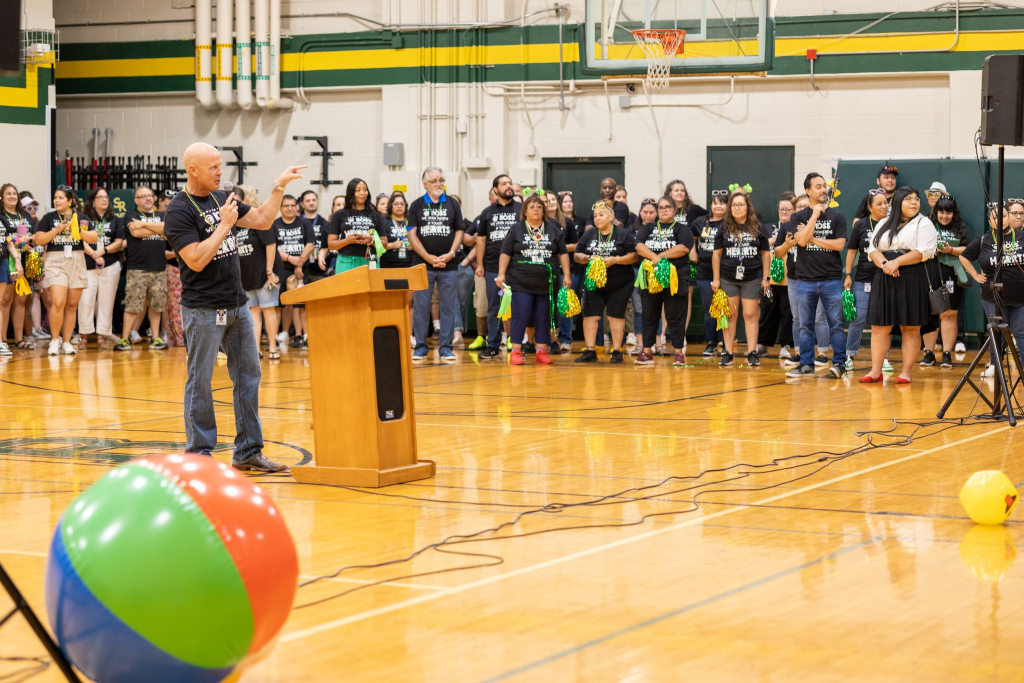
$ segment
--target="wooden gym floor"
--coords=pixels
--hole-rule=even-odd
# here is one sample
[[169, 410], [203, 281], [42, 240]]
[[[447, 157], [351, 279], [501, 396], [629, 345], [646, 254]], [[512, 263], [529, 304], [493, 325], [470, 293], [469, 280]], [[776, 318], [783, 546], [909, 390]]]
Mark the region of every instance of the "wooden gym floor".
[[[525, 536], [429, 549], [411, 562], [373, 570], [355, 570], [298, 590], [296, 608], [273, 654], [244, 677], [249, 683], [315, 681], [1024, 681], [1024, 566], [1013, 566], [1024, 537], [1020, 516], [1001, 528], [974, 528], [956, 499], [961, 485], [974, 470], [1001, 468], [1016, 482], [1024, 480], [1024, 431], [999, 424], [897, 426], [896, 434], [917, 433], [912, 444], [890, 436], [874, 436], [875, 448], [819, 463], [822, 454], [840, 454], [868, 442], [857, 430], [892, 430], [892, 418], [929, 422], [964, 368], [916, 370], [912, 387], [858, 385], [864, 360], [850, 381], [786, 380], [777, 359], [766, 359], [761, 369], [721, 369], [692, 356], [690, 368], [576, 365], [563, 355], [550, 369], [476, 363], [463, 353], [456, 366], [426, 365], [415, 370], [420, 456], [438, 461], [436, 479], [370, 492], [300, 485], [285, 477], [263, 477], [294, 535], [305, 580], [343, 567], [394, 560], [455, 534], [470, 534], [513, 522], [518, 514], [554, 503], [571, 505], [618, 493], [596, 505], [547, 508], [483, 538]], [[49, 540], [62, 510], [75, 495], [120, 462], [143, 454], [181, 450], [184, 352], [139, 350], [123, 355], [90, 350], [74, 359], [19, 355], [0, 366], [5, 435], [0, 436], [0, 558], [42, 616], [42, 582]], [[277, 364], [265, 362], [261, 412], [270, 458], [296, 464], [312, 449], [306, 357], [293, 351]], [[59, 681], [59, 673], [32, 660], [46, 654], [17, 615], [0, 629], [0, 681]], [[233, 425], [228, 376], [221, 366], [215, 380], [222, 449], [216, 457], [228, 461]], [[965, 416], [976, 406], [973, 395], [957, 401], [950, 416]], [[595, 527], [527, 536], [530, 532], [575, 525]], [[741, 462], [746, 466], [686, 478]], [[631, 491], [675, 477], [660, 488]], [[11, 603], [0, 594], [0, 618]]]

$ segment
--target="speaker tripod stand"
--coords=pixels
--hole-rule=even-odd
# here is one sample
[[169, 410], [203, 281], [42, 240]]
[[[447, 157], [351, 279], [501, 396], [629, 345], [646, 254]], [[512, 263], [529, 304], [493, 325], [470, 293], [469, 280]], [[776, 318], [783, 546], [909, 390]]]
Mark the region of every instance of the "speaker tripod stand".
[[14, 608], [0, 619], [0, 628], [17, 613], [20, 611], [38, 638], [42, 643], [63, 675], [69, 683], [82, 683], [63, 652], [51, 637], [47, 631], [1, 564], [0, 565], [0, 584], [6, 591], [14, 603]]
[[[1018, 414], [1014, 407], [1014, 392], [1024, 377], [1024, 368], [1013, 338], [1003, 317], [1002, 296], [1002, 273], [1004, 249], [1003, 223], [1005, 150], [1003, 145], [998, 146], [998, 202], [994, 207], [996, 218], [996, 230], [993, 236], [996, 257], [994, 273], [989, 283], [995, 310], [987, 326], [987, 336], [979, 352], [936, 416], [941, 419], [964, 387], [969, 385], [991, 409], [991, 413], [984, 416], [995, 420], [1007, 420], [1011, 426], [1016, 426], [1017, 417], [1024, 418], [1024, 413]], [[995, 382], [993, 399], [989, 400], [982, 387], [974, 383], [972, 375], [987, 351], [991, 352]], [[1007, 368], [1003, 362], [1006, 353], [1017, 369], [1017, 378], [1012, 385], [1007, 385]]]

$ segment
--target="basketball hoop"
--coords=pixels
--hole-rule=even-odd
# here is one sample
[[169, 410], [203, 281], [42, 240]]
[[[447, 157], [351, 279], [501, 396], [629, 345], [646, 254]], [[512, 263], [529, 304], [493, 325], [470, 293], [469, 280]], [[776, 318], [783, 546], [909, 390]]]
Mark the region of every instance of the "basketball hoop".
[[636, 43], [643, 51], [647, 59], [648, 67], [648, 73], [645, 82], [649, 88], [666, 88], [668, 85], [672, 62], [678, 53], [682, 54], [686, 31], [677, 29], [641, 29], [632, 31]]

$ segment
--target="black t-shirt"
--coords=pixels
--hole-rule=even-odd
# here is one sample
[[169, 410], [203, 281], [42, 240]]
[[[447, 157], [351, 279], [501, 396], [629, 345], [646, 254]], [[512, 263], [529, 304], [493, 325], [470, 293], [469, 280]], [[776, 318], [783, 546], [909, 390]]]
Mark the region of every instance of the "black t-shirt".
[[[628, 205], [622, 202], [614, 201], [612, 204], [612, 210], [614, 215], [614, 219], [619, 222], [624, 226], [630, 226], [629, 218], [630, 216]], [[594, 226], [594, 212], [592, 208], [587, 217], [585, 224], [584, 229], [588, 229]], [[598, 200], [606, 203], [606, 200]]]
[[[1024, 304], [1024, 241], [1024, 233], [1018, 231], [1016, 235], [1004, 233], [1003, 253], [1003, 266], [1001, 273], [1003, 288], [1002, 301], [1006, 304], [1020, 305]], [[996, 244], [991, 230], [981, 237], [973, 240], [960, 255], [967, 260], [977, 262], [989, 280], [994, 276], [996, 261]], [[993, 300], [990, 286], [987, 282], [981, 285], [982, 299], [989, 301]]]
[[237, 228], [236, 231], [242, 288], [246, 291], [258, 290], [266, 284], [267, 278], [267, 259], [266, 246], [274, 245], [274, 256], [271, 268], [279, 278], [282, 270], [282, 260], [277, 248], [277, 238], [275, 229], [265, 230], [254, 230], [247, 228]]
[[484, 253], [484, 271], [496, 273], [499, 268], [499, 258], [502, 251], [502, 244], [509, 231], [518, 221], [521, 204], [511, 200], [506, 206], [496, 202], [486, 208], [481, 214], [477, 231], [477, 237], [486, 237]]
[[722, 219], [714, 220], [708, 214], [697, 218], [690, 226], [694, 236], [698, 259], [697, 280], [709, 281], [713, 280], [713, 270], [712, 261], [716, 237], [724, 222]]
[[[191, 308], [207, 308], [214, 309], [237, 308], [245, 305], [247, 300], [241, 281], [237, 241], [237, 227], [233, 227], [227, 235], [212, 260], [200, 271], [194, 271], [179, 257], [182, 286], [181, 305]], [[227, 196], [224, 191], [215, 191], [206, 196], [190, 195], [186, 190], [176, 194], [168, 206], [164, 218], [164, 233], [177, 255], [189, 245], [201, 242], [214, 233], [220, 221], [219, 207], [225, 203]], [[238, 218], [242, 219], [252, 207], [238, 201]]]
[[[635, 252], [635, 236], [632, 229], [615, 226], [609, 236], [602, 236], [596, 227], [587, 229], [577, 242], [577, 254], [585, 254], [593, 257], [624, 256]], [[632, 283], [635, 278], [632, 265], [616, 264], [607, 267], [607, 290], [614, 290]], [[583, 264], [585, 269], [588, 264]]]
[[846, 248], [848, 250], [852, 249], [857, 251], [858, 259], [855, 272], [853, 274], [853, 281], [859, 283], [872, 283], [878, 267], [868, 258], [868, 251], [870, 244], [870, 236], [874, 229], [874, 223], [868, 216], [855, 222], [849, 236]]
[[510, 263], [506, 271], [506, 282], [515, 291], [534, 294], [549, 294], [549, 270], [544, 264], [550, 265], [552, 278], [557, 278], [561, 272], [559, 255], [567, 253], [564, 238], [558, 225], [545, 220], [543, 234], [535, 240], [523, 222], [516, 223], [507, 233], [502, 243], [501, 253], [510, 256]]
[[[384, 219], [375, 209], [367, 207], [361, 210], [355, 209], [341, 209], [333, 215], [327, 233], [342, 239], [357, 235], [366, 237], [370, 235], [370, 230], [376, 230], [383, 241], [386, 233]], [[372, 245], [352, 243], [339, 250], [340, 255], [364, 258]]]
[[[315, 243], [315, 236], [312, 225], [305, 217], [298, 217], [290, 223], [286, 223], [280, 216], [273, 223], [272, 229], [276, 234], [276, 239], [279, 249], [289, 256], [301, 256], [306, 244]], [[275, 271], [283, 282], [286, 278], [285, 271], [289, 275], [294, 274], [294, 265], [286, 264], [281, 258], [280, 265], [275, 267]]]
[[[690, 228], [674, 221], [669, 227], [658, 222], [644, 225], [637, 231], [636, 243], [645, 245], [648, 249], [656, 254], [660, 254], [680, 244], [692, 249], [694, 245], [694, 238]], [[688, 254], [669, 260], [677, 269], [677, 276], [679, 280], [690, 280], [689, 258]]]
[[694, 204], [685, 212], [678, 210], [675, 220], [685, 226], [692, 226], [697, 219], [709, 215], [706, 209], [698, 205]]
[[[576, 217], [572, 218], [567, 218], [567, 221], [572, 223], [572, 237], [571, 239], [567, 230], [566, 234], [566, 241], [567, 245], [577, 243], [579, 238], [585, 232], [587, 228], [585, 220], [581, 217]], [[573, 259], [571, 259], [570, 269], [571, 273], [577, 273], [581, 274], [585, 272], [586, 266], [577, 262]]]
[[388, 249], [381, 257], [381, 266], [387, 268], [408, 268], [413, 266], [413, 251], [408, 242], [407, 234], [408, 226], [406, 221], [397, 222], [392, 219], [384, 218], [387, 243], [392, 243], [405, 241], [405, 258], [401, 257], [401, 249]]
[[[457, 231], [463, 230], [463, 216], [458, 203], [443, 193], [438, 202], [433, 202], [428, 195], [415, 199], [408, 208], [408, 218], [410, 226], [416, 230], [416, 234], [425, 251], [432, 256], [441, 256], [459, 248], [454, 242]], [[442, 270], [452, 271], [457, 268], [458, 262], [454, 257]], [[420, 255], [414, 254], [414, 264], [424, 263]], [[428, 270], [434, 269], [431, 263], [425, 263]]]
[[[798, 266], [800, 280], [814, 282], [837, 280], [842, 277], [843, 269], [841, 252], [828, 250], [809, 242], [805, 247], [794, 246], [789, 251], [797, 250], [796, 259]], [[814, 231], [814, 237], [828, 240], [848, 237], [846, 217], [835, 209], [827, 208], [818, 218]], [[800, 226], [808, 222], [813, 212], [811, 208], [807, 208], [793, 214], [785, 232], [795, 234]]]
[[[89, 246], [95, 249], [101, 244], [105, 248], [109, 247], [112, 242], [124, 238], [124, 231], [122, 220], [118, 218], [115, 215], [111, 214], [105, 218], [92, 221], [93, 229], [98, 233], [98, 243]], [[104, 267], [109, 266], [116, 261], [118, 256], [116, 252], [113, 254], [104, 253], [102, 257], [104, 261]], [[87, 256], [86, 261], [87, 270], [92, 270], [96, 268], [96, 261], [92, 258]]]
[[127, 225], [136, 219], [144, 223], [159, 223], [164, 221], [164, 213], [155, 211], [149, 214], [133, 210], [126, 213], [124, 219], [126, 246], [126, 270], [133, 270], [153, 272], [165, 270], [166, 265], [165, 250], [165, 238], [161, 235], [150, 235], [144, 238], [137, 238], [131, 235]]
[[[736, 235], [729, 235], [723, 227], [716, 233], [714, 248], [723, 250], [720, 265], [720, 279], [725, 280], [742, 282], [757, 281], [763, 278], [763, 265], [761, 257], [761, 253], [769, 250], [768, 239], [763, 229], [758, 229], [754, 235], [746, 232]], [[739, 277], [737, 271], [738, 266], [743, 266], [743, 276]]]
[[314, 240], [314, 248], [307, 263], [304, 266], [304, 270], [307, 275], [326, 275], [328, 271], [320, 269], [319, 265], [318, 256], [320, 249], [327, 249], [328, 222], [318, 214], [311, 218], [303, 214], [303, 218], [310, 224], [313, 230]]
[[[43, 251], [60, 251], [69, 245], [73, 251], [84, 251], [82, 240], [74, 240], [71, 235], [70, 229], [66, 229], [54, 237], [48, 244], [44, 245]], [[46, 214], [39, 221], [33, 233], [46, 232], [53, 230], [61, 221], [60, 215], [55, 211]], [[91, 221], [84, 214], [76, 212], [78, 217], [78, 225], [81, 230], [89, 230]]]

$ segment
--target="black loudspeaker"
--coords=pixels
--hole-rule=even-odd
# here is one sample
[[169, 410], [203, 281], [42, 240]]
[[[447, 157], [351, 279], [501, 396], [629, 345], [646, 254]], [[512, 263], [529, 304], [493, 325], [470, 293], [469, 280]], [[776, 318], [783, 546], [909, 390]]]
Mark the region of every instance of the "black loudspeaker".
[[8, 17], [8, 19], [0, 23], [0, 71], [18, 72], [20, 68], [20, 34], [21, 6], [20, 0], [0, 0], [0, 17]]
[[404, 415], [404, 399], [402, 373], [402, 347], [397, 326], [377, 327], [373, 331], [373, 347], [378, 419], [383, 422], [401, 419]]
[[1018, 146], [1024, 144], [1024, 55], [991, 55], [985, 59], [983, 70], [982, 101], [981, 145], [995, 145]]

